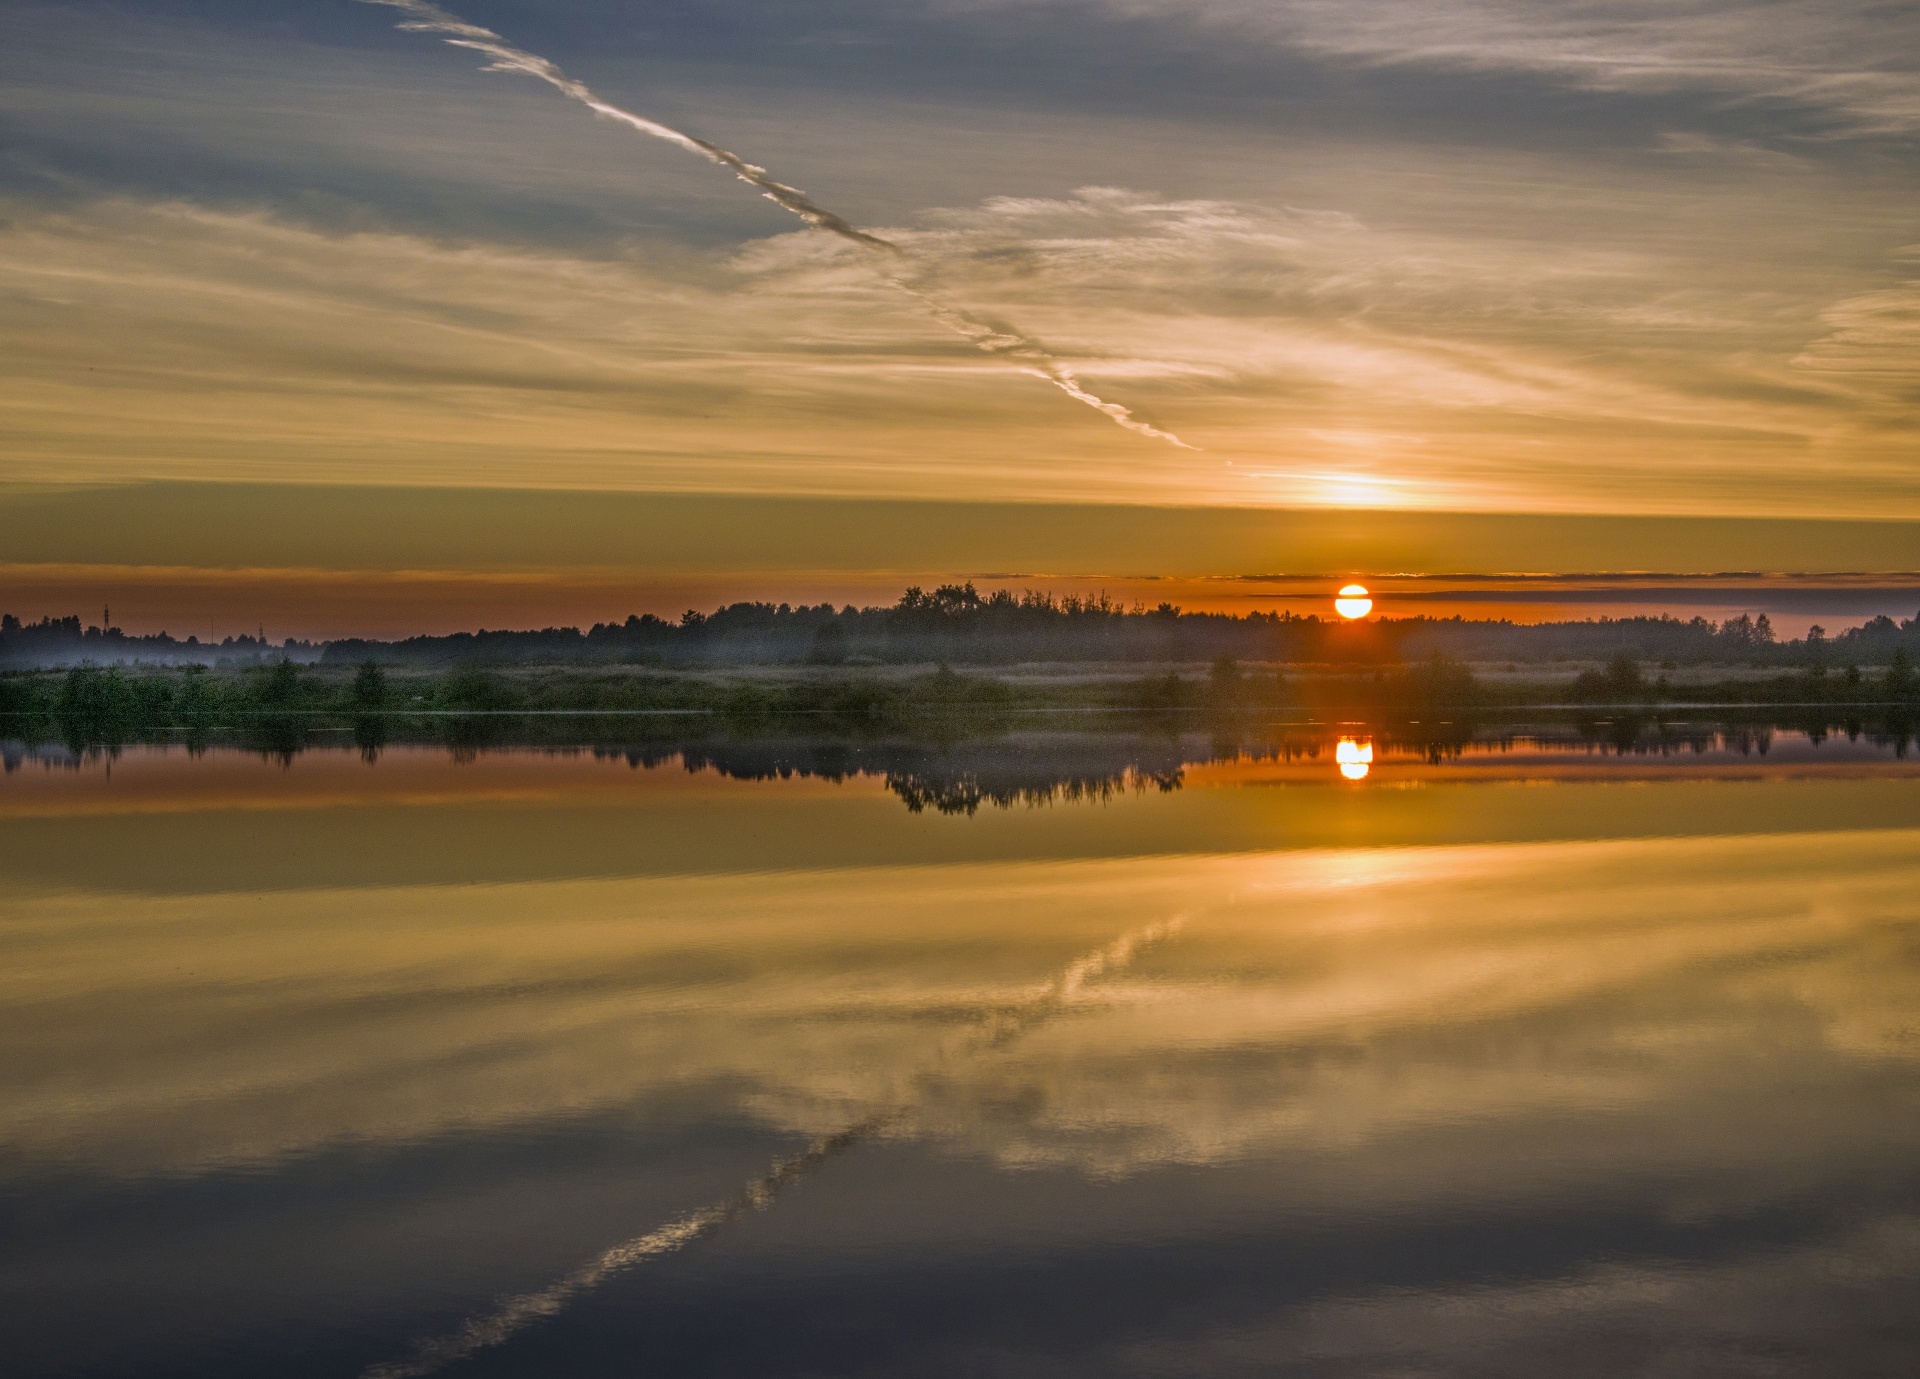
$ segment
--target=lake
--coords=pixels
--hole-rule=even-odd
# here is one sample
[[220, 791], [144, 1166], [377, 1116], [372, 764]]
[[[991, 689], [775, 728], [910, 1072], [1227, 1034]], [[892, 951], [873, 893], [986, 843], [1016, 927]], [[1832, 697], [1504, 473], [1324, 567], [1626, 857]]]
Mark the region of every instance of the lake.
[[541, 1375], [1909, 1375], [1920, 1371], [1920, 776], [1905, 735], [1774, 725], [1537, 725], [1408, 733], [1309, 723], [1233, 741], [1192, 733], [1017, 731], [975, 741], [603, 740], [372, 737], [100, 748], [7, 742], [0, 786], [0, 1348], [10, 1375], [272, 1376]]

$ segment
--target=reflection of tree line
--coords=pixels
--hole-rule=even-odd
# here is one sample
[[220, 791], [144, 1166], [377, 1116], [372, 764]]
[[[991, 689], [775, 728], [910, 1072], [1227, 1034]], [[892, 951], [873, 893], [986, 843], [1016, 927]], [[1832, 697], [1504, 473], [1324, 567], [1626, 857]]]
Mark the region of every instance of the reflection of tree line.
[[1218, 744], [1203, 747], [1187, 739], [1064, 733], [1039, 736], [1030, 734], [945, 744], [907, 741], [864, 743], [780, 740], [713, 743], [673, 748], [596, 750], [596, 756], [622, 755], [631, 765], [656, 766], [677, 757], [688, 771], [709, 769], [733, 779], [766, 780], [799, 776], [838, 782], [861, 776], [880, 776], [911, 812], [974, 813], [981, 807], [1106, 801], [1124, 793], [1180, 789], [1186, 768], [1196, 762], [1233, 759], [1239, 750]]
[[315, 729], [308, 718], [269, 717], [229, 730], [115, 738], [0, 739], [0, 759], [9, 772], [29, 761], [70, 766], [117, 753], [128, 740], [177, 745], [193, 755], [211, 749], [243, 751], [286, 762], [307, 751], [343, 750], [350, 741], [371, 764], [389, 747], [439, 747], [458, 763], [496, 752], [530, 752], [623, 761], [637, 769], [675, 768], [749, 781], [878, 779], [911, 810], [971, 815], [980, 809], [1110, 800], [1129, 793], [1178, 791], [1192, 768], [1211, 765], [1328, 763], [1343, 736], [1371, 742], [1379, 765], [1395, 758], [1441, 764], [1476, 755], [1539, 752], [1550, 755], [1653, 758], [1768, 757], [1784, 732], [1817, 748], [1843, 739], [1864, 755], [1906, 759], [1914, 743], [1915, 723], [1898, 711], [1876, 717], [1805, 712], [1702, 720], [1624, 713], [1608, 718], [1563, 716], [1507, 722], [1464, 716], [1434, 723], [1377, 718], [1367, 722], [1215, 725], [1211, 731], [1013, 730], [932, 733], [736, 732], [703, 720], [660, 720], [639, 731], [633, 719], [360, 716], [340, 730]]

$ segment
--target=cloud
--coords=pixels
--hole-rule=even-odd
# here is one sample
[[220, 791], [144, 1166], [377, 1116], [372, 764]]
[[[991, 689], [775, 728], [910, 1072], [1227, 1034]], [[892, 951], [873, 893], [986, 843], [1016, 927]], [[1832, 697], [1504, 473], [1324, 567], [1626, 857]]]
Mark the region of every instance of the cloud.
[[[763, 48], [699, 68], [677, 29], [631, 67], [581, 43], [612, 31], [609, 11], [529, 29], [612, 99], [755, 152], [848, 219], [909, 249], [916, 276], [983, 341], [1036, 341], [1066, 372], [1049, 381], [1127, 403], [1206, 455], [1101, 434], [1080, 409], [966, 346], [823, 234], [771, 234], [785, 218], [712, 166], [588, 115], [535, 82], [476, 78], [473, 57], [385, 30], [398, 11], [348, 6], [285, 32], [158, 8], [124, 31], [45, 10], [0, 93], [33, 161], [66, 179], [13, 197], [0, 214], [0, 417], [16, 482], [197, 477], [1244, 504], [1371, 502], [1434, 508], [1883, 515], [1920, 506], [1920, 485], [1899, 437], [1897, 302], [1883, 256], [1912, 235], [1904, 174], [1869, 150], [1768, 138], [1772, 113], [1686, 123], [1696, 98], [1642, 103], [1624, 149], [1590, 101], [1561, 108], [1499, 74], [1521, 70], [1741, 101], [1766, 45], [1843, 49], [1865, 10], [1782, 4], [1779, 34], [1738, 6], [1282, 5], [1125, 0], [1097, 8], [1024, 0], [1041, 21], [1013, 23], [1007, 5], [908, 6], [870, 83], [838, 82]], [[1170, 24], [1205, 26], [1234, 45], [1237, 74], [1386, 63], [1387, 81], [1273, 79], [1275, 103], [1184, 105], [1183, 91], [1225, 70], [1206, 46], [1168, 37]], [[1025, 37], [1078, 68], [1059, 94], [974, 85], [974, 58]], [[1127, 115], [1082, 100], [1097, 58], [1128, 62], [1158, 42]], [[965, 31], [978, 39], [929, 100], [911, 38]], [[1387, 87], [1425, 121], [1415, 133], [1384, 127], [1377, 98]], [[1566, 135], [1570, 117], [1602, 141], [1530, 145], [1535, 114]], [[1636, 66], [1580, 58], [1635, 44], [1670, 56]], [[1479, 62], [1487, 84], [1419, 74]], [[1443, 120], [1433, 100], [1502, 101]], [[759, 0], [726, 0], [725, 15], [764, 16]], [[1899, 36], [1862, 50], [1898, 66]]]
[[[700, 254], [616, 247], [602, 256], [387, 231], [327, 232], [277, 214], [114, 199], [58, 213], [19, 207], [4, 228], [0, 286], [8, 305], [0, 345], [11, 365], [0, 406], [14, 440], [11, 477], [75, 480], [128, 471], [191, 477], [419, 478], [430, 482], [541, 481], [683, 488], [717, 459], [748, 470], [839, 450], [840, 483], [898, 448], [888, 439], [923, 413], [927, 384], [947, 373], [962, 382], [1001, 369], [974, 357], [866, 272], [840, 297], [740, 292], [737, 275]], [[1000, 415], [1046, 405], [1043, 391], [1015, 386]]]
[[[594, 252], [384, 229], [328, 230], [283, 213], [117, 198], [48, 211], [15, 202], [0, 233], [0, 351], [10, 362], [0, 401], [16, 482], [195, 477], [805, 492], [1205, 502], [1313, 502], [1378, 491], [1407, 506], [1691, 510], [1741, 475], [1735, 511], [1872, 512], [1915, 488], [1884, 432], [1884, 405], [1829, 369], [1792, 367], [1834, 276], [1783, 263], [1764, 286], [1748, 267], [1701, 261], [1660, 240], [1552, 238], [1535, 225], [1508, 234], [1365, 219], [1343, 211], [1089, 186], [1064, 197], [998, 197], [881, 227], [918, 283], [981, 323], [1016, 322], [1096, 390], [1117, 386], [1208, 448], [1204, 459], [1107, 435], [950, 337], [850, 244], [806, 231], [776, 235], [723, 254], [628, 242]], [[1898, 307], [1874, 299], [1828, 321], [1836, 343], [1895, 328]], [[1830, 483], [1850, 471], [1881, 485], [1869, 500]]]
[[[1509, 1202], [1559, 1200], [1569, 1181], [1617, 1180], [1625, 1163], [1723, 1188], [1739, 1201], [1790, 1190], [1852, 1156], [1905, 1151], [1913, 1129], [1893, 1112], [1782, 1120], [1781, 1079], [1846, 1091], [1866, 1060], [1897, 1070], [1917, 1058], [1900, 938], [1915, 872], [1907, 833], [1854, 834], [1159, 857], [1090, 869], [1074, 861], [951, 866], [939, 872], [842, 864], [768, 874], [507, 882], [484, 888], [412, 884], [277, 893], [275, 929], [257, 928], [258, 890], [146, 898], [139, 935], [125, 932], [123, 900], [33, 891], [20, 910], [47, 935], [41, 957], [14, 977], [17, 1014], [49, 1056], [12, 1094], [8, 1152], [135, 1175], [276, 1162], [329, 1144], [401, 1142], [643, 1103], [682, 1087], [785, 1134], [810, 1138], [901, 1109], [893, 1130], [1008, 1166], [1054, 1165], [1104, 1177], [1276, 1155], [1320, 1156], [1316, 1191], [1359, 1212], [1475, 1189], [1495, 1173]], [[509, 854], [565, 777], [591, 792], [573, 828], [654, 827], [696, 795], [724, 810], [738, 793], [709, 778], [503, 758], [456, 790], [424, 759], [385, 786], [420, 807], [408, 833], [375, 849], [427, 854], [447, 830], [491, 830]], [[982, 1011], [1019, 1016], [1077, 956], [1180, 914], [1180, 933], [1059, 998], [1021, 1039], [942, 1062], [947, 1040], [974, 1037]], [[350, 759], [313, 763], [304, 827], [320, 847], [363, 847], [368, 785]], [[65, 1051], [136, 1017], [167, 1037], [74, 1089]], [[120, 781], [113, 809], [156, 836], [233, 803], [234, 782], [164, 810]], [[845, 797], [817, 827], [895, 827], [899, 808], [872, 783]], [[1705, 1133], [1693, 1117], [1705, 1097], [1727, 1110], [1716, 1125], [1766, 1124], [1762, 1155], [1751, 1135]], [[1506, 1146], [1498, 1161], [1406, 1152], [1453, 1138]], [[187, 932], [219, 940], [191, 974], [162, 961]]]
[[1620, 1260], [1584, 1266], [1562, 1278], [1451, 1287], [1416, 1287], [1334, 1297], [1238, 1324], [1203, 1326], [1171, 1340], [1119, 1345], [1109, 1361], [1113, 1371], [1177, 1375], [1303, 1374], [1330, 1379], [1387, 1374], [1468, 1373], [1492, 1379], [1524, 1379], [1545, 1372], [1574, 1376], [1808, 1373], [1839, 1367], [1858, 1373], [1898, 1373], [1912, 1358], [1904, 1303], [1920, 1265], [1920, 1218], [1897, 1215], [1818, 1238], [1767, 1248], [1750, 1247], [1698, 1262]]
[[[365, 1371], [366, 1379], [401, 1379], [432, 1374], [479, 1351], [499, 1345], [535, 1321], [556, 1315], [584, 1294], [635, 1265], [671, 1253], [708, 1236], [751, 1211], [768, 1209], [784, 1191], [839, 1157], [885, 1135], [901, 1119], [899, 1110], [884, 1110], [814, 1139], [800, 1155], [784, 1155], [732, 1197], [682, 1216], [603, 1251], [543, 1289], [515, 1297], [467, 1320], [459, 1329], [418, 1341], [407, 1359], [378, 1364]], [[946, 1058], [961, 1058], [1011, 1042], [1067, 1009], [1086, 994], [1088, 984], [1125, 968], [1135, 957], [1179, 930], [1179, 918], [1146, 924], [1073, 961], [1023, 1003], [981, 1010], [978, 1024], [944, 1050]]]
[[[1497, 454], [1519, 462], [1510, 431], [1528, 427], [1525, 466], [1540, 466], [1544, 441], [1561, 482], [1582, 483], [1585, 457], [1610, 432], [1614, 483], [1640, 487], [1676, 461], [1696, 474], [1738, 446], [1751, 473], [1758, 451], [1801, 448], [1832, 432], [1831, 395], [1786, 366], [1799, 341], [1779, 302], [1758, 301], [1751, 282], [1698, 270], [1662, 244], [1543, 239], [1532, 233], [1445, 233], [1403, 225], [1372, 225], [1341, 211], [1162, 196], [1091, 186], [1066, 197], [994, 197], [975, 207], [926, 211], [918, 225], [885, 229], [946, 291], [1028, 322], [1070, 355], [1090, 377], [1162, 381], [1169, 408], [1188, 407], [1204, 417], [1210, 450], [1266, 467], [1280, 480], [1318, 472], [1391, 487], [1403, 503], [1528, 502]], [[846, 260], [836, 246], [785, 236], [752, 245], [737, 262], [785, 292], [821, 288]], [[1642, 467], [1620, 452], [1629, 444], [1649, 458]]]
[[[1911, 405], [1920, 386], [1920, 277], [1844, 299], [1821, 312], [1820, 322], [1827, 332], [1809, 344], [1792, 362], [1798, 368], [1848, 379], [1859, 386], [1888, 394], [1889, 400]], [[1920, 246], [1910, 246], [1895, 260], [1908, 265], [1920, 264]]]
[[[1485, 0], [1088, 0], [1065, 0], [1068, 8], [1130, 18], [1170, 18], [1338, 62], [1484, 73], [1531, 73], [1583, 89], [1648, 94], [1697, 91], [1735, 102], [1758, 101], [1789, 103], [1823, 112], [1837, 133], [1908, 136], [1920, 131], [1920, 32], [1903, 6], [1875, 0]], [[1024, 8], [1037, 0], [958, 0], [962, 9]]]
[[[1539, 802], [1376, 797], [1344, 824], [1328, 823], [1324, 789], [1228, 791], [1174, 810], [1115, 800], [1091, 839], [1071, 819], [986, 818], [963, 863], [868, 782], [737, 781], [578, 755], [491, 753], [463, 766], [402, 750], [369, 774], [349, 752], [229, 766], [185, 780], [133, 752], [113, 778], [27, 773], [7, 835], [25, 849], [50, 820], [87, 856], [101, 839], [157, 855], [273, 786], [272, 836], [300, 836], [305, 855], [351, 861], [260, 887], [224, 868], [160, 877], [136, 904], [76, 869], [72, 886], [29, 876], [9, 900], [31, 942], [0, 976], [7, 1035], [20, 1049], [0, 1141], [20, 1169], [133, 1185], [156, 1178], [281, 1181], [331, 1151], [367, 1164], [464, 1141], [545, 1145], [536, 1128], [606, 1125], [628, 1147], [659, 1133], [710, 1168], [706, 1142], [671, 1127], [721, 1126], [746, 1159], [802, 1149], [818, 1164], [848, 1127], [1002, 1169], [1117, 1179], [1177, 1169], [1124, 1200], [1165, 1206], [1104, 1221], [1045, 1188], [1025, 1199], [1021, 1235], [1072, 1251], [1213, 1237], [1228, 1251], [1250, 1242], [1352, 1238], [1424, 1252], [1469, 1222], [1478, 1241], [1553, 1240], [1565, 1276], [1349, 1292], [1321, 1279], [1229, 1297], [1171, 1352], [1114, 1351], [1147, 1372], [1272, 1372], [1278, 1355], [1313, 1373], [1383, 1373], [1429, 1355], [1471, 1355], [1470, 1373], [1534, 1373], [1523, 1360], [1643, 1321], [1736, 1346], [1837, 1334], [1817, 1318], [1893, 1295], [1915, 1261], [1911, 1222], [1857, 1230], [1860, 1190], [1911, 1162], [1919, 1128], [1900, 1096], [1920, 1058], [1912, 1014], [1912, 829], [1757, 833], [1748, 786], [1667, 801], [1701, 837], [1075, 857], [1122, 836], [1196, 848], [1394, 827], [1477, 838], [1525, 833]], [[509, 1324], [724, 1220], [712, 1178], [664, 1170], [656, 1194], [630, 1196], [626, 1155], [603, 1178], [583, 1169], [579, 1243], [633, 1237], [548, 1289], [525, 1229], [513, 1232]], [[854, 1230], [875, 1256], [1005, 1242], [1004, 1214], [941, 1219], [864, 1200], [872, 1211], [793, 1223], [811, 1241]], [[1552, 810], [1588, 828], [1642, 827], [1649, 802], [1574, 784]], [[734, 872], [741, 811], [786, 821], [791, 869]], [[509, 1154], [452, 1193], [463, 1217], [525, 1186], [525, 1160]], [[433, 873], [450, 840], [532, 868], [474, 886]], [[920, 837], [917, 863], [880, 866], [846, 840]], [[650, 837], [660, 870], [622, 875], [632, 837]], [[1783, 1220], [1810, 1249], [1749, 1250]], [[575, 840], [560, 871], [541, 838]], [[1841, 791], [1836, 818], [1881, 791]], [[1041, 834], [1068, 853], [1032, 860]]]
[[[1063, 1165], [1118, 1176], [1169, 1163], [1217, 1165], [1306, 1152], [1346, 1154], [1377, 1205], [1430, 1192], [1432, 1181], [1401, 1157], [1409, 1140], [1434, 1144], [1468, 1128], [1530, 1121], [1542, 1136], [1535, 1173], [1503, 1163], [1509, 1199], [1558, 1192], [1557, 1178], [1695, 1153], [1656, 1125], [1710, 1095], [1724, 1106], [1776, 1094], [1709, 1053], [1758, 1036], [1738, 1032], [1747, 1019], [1802, 1022], [1814, 1043], [1780, 1058], [1914, 1060], [1916, 1048], [1896, 971], [1883, 973], [1900, 884], [1885, 841], [1860, 840], [1863, 884], [1829, 902], [1766, 863], [1744, 873], [1734, 857], [1758, 858], [1751, 842], [1716, 841], [1727, 862], [1704, 865], [1699, 843], [1440, 850], [1247, 862], [1230, 906], [1208, 912], [1146, 972], [1117, 984], [1100, 1012], [1040, 1034], [995, 1066], [959, 1070], [924, 1113], [925, 1130], [1012, 1165]], [[1792, 1177], [1842, 1143], [1821, 1131], [1782, 1129], [1770, 1143], [1779, 1160], [1763, 1166], [1728, 1142], [1708, 1151], [1747, 1190], [1754, 1174]], [[1480, 1058], [1459, 1031], [1502, 1027], [1580, 1045], [1581, 1056], [1516, 1066]], [[1611, 1136], [1603, 1149], [1566, 1128], [1599, 1109], [1647, 1119], [1632, 1148]], [[1743, 976], [1750, 961], [1828, 934], [1827, 954], [1766, 977]], [[1474, 1192], [1480, 1168], [1437, 1154], [1456, 1192]], [[1643, 881], [1622, 883], [1610, 869], [1619, 846], [1643, 860]], [[1781, 858], [1819, 853], [1826, 842], [1774, 838]], [[1628, 989], [1638, 1014], [1606, 1014]], [[1215, 957], [1245, 976], [1205, 976]], [[1292, 977], [1269, 976], [1282, 961], [1294, 963]], [[1714, 917], [1692, 929], [1686, 915]]]
[[900, 271], [900, 248], [896, 243], [860, 229], [798, 189], [774, 179], [766, 170], [705, 139], [692, 136], [608, 102], [547, 59], [512, 46], [497, 33], [465, 22], [425, 0], [362, 0], [366, 3], [397, 9], [410, 17], [399, 28], [432, 34], [453, 46], [478, 52], [492, 60], [484, 70], [525, 74], [540, 80], [602, 117], [646, 136], [668, 142], [725, 169], [807, 224], [861, 251], [880, 256], [882, 279], [923, 305], [934, 319], [985, 353], [1016, 363], [1022, 372], [1041, 379], [1132, 433], [1193, 450], [1185, 441], [1136, 417], [1126, 405], [1098, 396], [1085, 387], [1072, 368], [1030, 336], [1007, 324], [982, 320], [961, 304], [938, 297], [917, 277]]

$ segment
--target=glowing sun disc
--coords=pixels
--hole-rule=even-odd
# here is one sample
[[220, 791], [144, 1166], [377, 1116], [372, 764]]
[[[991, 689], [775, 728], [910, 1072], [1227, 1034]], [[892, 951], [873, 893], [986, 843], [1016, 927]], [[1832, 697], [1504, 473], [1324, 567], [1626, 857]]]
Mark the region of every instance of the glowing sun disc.
[[1358, 584], [1351, 584], [1341, 588], [1335, 601], [1336, 610], [1344, 618], [1352, 620], [1364, 617], [1372, 610], [1373, 602], [1366, 587]]

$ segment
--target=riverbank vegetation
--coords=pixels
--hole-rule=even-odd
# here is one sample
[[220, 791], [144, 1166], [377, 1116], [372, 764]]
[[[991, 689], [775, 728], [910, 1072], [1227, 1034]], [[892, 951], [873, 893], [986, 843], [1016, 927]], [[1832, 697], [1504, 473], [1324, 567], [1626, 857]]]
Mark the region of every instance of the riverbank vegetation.
[[900, 668], [810, 667], [763, 673], [677, 672], [631, 667], [589, 667], [405, 669], [367, 661], [356, 667], [300, 666], [288, 660], [241, 670], [94, 667], [0, 675], [0, 712], [9, 732], [38, 732], [91, 740], [127, 739], [149, 729], [196, 731], [280, 722], [351, 724], [392, 717], [609, 714], [710, 717], [737, 724], [806, 717], [837, 725], [910, 725], [946, 720], [992, 722], [1039, 714], [1184, 716], [1211, 719], [1274, 713], [1413, 715], [1567, 705], [1619, 709], [1671, 706], [1811, 706], [1908, 708], [1920, 701], [1920, 684], [1902, 651], [1885, 670], [1821, 667], [1732, 677], [1672, 678], [1667, 670], [1625, 657], [1572, 674], [1490, 674], [1438, 653], [1410, 664], [1387, 667], [1247, 665], [1222, 656], [1209, 666], [1033, 668], [995, 673], [961, 672], [945, 665]]

